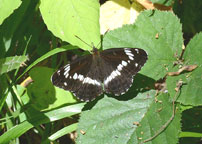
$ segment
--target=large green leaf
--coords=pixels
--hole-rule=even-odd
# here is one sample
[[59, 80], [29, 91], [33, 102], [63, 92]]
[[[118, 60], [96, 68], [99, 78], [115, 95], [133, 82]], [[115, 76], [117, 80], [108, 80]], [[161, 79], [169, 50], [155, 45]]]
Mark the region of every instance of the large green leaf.
[[202, 87], [202, 58], [201, 60], [202, 54], [201, 48], [202, 44], [202, 33], [199, 33], [190, 41], [185, 50], [184, 57], [185, 60], [184, 65], [193, 65], [195, 64], [199, 67], [192, 72], [188, 73], [184, 73], [178, 76], [172, 77], [168, 77], [166, 82], [167, 82], [168, 89], [171, 94], [171, 96], [174, 96], [176, 92], [175, 91], [176, 84], [180, 79], [183, 80], [184, 85], [182, 86], [181, 90], [180, 95], [177, 101], [185, 105], [191, 105], [195, 106], [202, 105], [202, 93], [201, 95]]
[[2, 74], [18, 68], [27, 60], [27, 56], [15, 56], [11, 57], [8, 57], [0, 59], [0, 75]]
[[149, 11], [143, 11], [138, 17], [135, 23], [136, 24], [123, 26], [123, 27], [107, 33], [103, 40], [103, 45], [104, 49], [108, 48], [123, 47], [135, 47], [145, 49], [148, 53], [148, 60], [144, 67], [140, 72], [156, 80], [165, 76], [167, 69], [169, 70], [173, 68], [173, 63], [176, 59], [175, 54], [180, 55], [183, 41], [182, 38], [182, 31], [181, 25], [179, 20], [173, 13], [169, 12], [153, 11], [155, 12]]
[[[88, 144], [101, 144], [105, 143], [116, 144], [130, 144], [139, 143], [153, 136], [168, 120], [172, 114], [172, 106], [167, 95], [163, 94], [157, 98], [163, 103], [156, 102], [154, 101], [155, 91], [149, 91], [147, 92], [138, 94], [138, 96], [131, 100], [125, 101], [119, 101], [115, 99], [106, 97], [99, 101], [91, 110], [83, 112], [81, 115], [80, 122], [79, 121], [78, 136], [77, 143]], [[166, 130], [162, 132], [159, 136], [150, 143], [155, 144], [160, 144], [164, 143], [175, 144], [177, 141], [178, 133], [180, 130], [180, 117], [178, 113], [175, 118]], [[167, 139], [168, 136], [171, 139]]]
[[21, 1], [19, 0], [13, 0], [15, 1], [11, 0], [0, 0], [0, 26], [3, 22], [5, 18], [6, 19], [9, 15], [13, 13], [13, 11], [19, 7], [21, 3]]
[[52, 0], [41, 0], [40, 10], [45, 23], [50, 31], [56, 36], [60, 38], [64, 41], [66, 41], [73, 45], [79, 46], [81, 48], [85, 50], [91, 50], [92, 48], [87, 45], [77, 38], [74, 36], [76, 35], [82, 39], [84, 41], [89, 44], [94, 43], [96, 47], [100, 40], [99, 18], [99, 4], [98, 0], [62, 0], [58, 1]]

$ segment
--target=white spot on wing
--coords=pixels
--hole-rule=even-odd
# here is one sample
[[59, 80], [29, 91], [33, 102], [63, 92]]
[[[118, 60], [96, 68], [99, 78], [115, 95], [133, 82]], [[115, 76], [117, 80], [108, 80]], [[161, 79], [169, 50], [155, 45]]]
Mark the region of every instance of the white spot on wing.
[[85, 77], [87, 78], [84, 78], [83, 84], [86, 83], [100, 86], [101, 85], [100, 82], [99, 82], [96, 80], [91, 79], [90, 77]]
[[63, 68], [65, 68], [64, 71], [64, 75], [66, 79], [69, 75], [70, 65], [68, 64]]
[[139, 50], [137, 49], [134, 50], [138, 53], [136, 54], [139, 54]]
[[75, 78], [75, 81], [78, 77], [77, 73], [75, 73], [73, 77], [74, 80]]
[[129, 49], [125, 48], [124, 50], [126, 55], [128, 56], [130, 60], [134, 60], [134, 54], [131, 53], [133, 52]]
[[66, 79], [69, 75], [69, 71], [65, 71], [64, 74], [64, 75]]
[[118, 71], [120, 70], [117, 70], [113, 71], [104, 81], [105, 86], [106, 85], [112, 80], [116, 77], [122, 74]]
[[135, 63], [136, 68], [138, 65], [138, 63]]
[[135, 59], [131, 56], [129, 56], [130, 61], [131, 60], [133, 60]]
[[120, 63], [117, 67], [118, 70], [121, 71], [123, 67], [122, 63], [121, 65]]
[[59, 71], [58, 69], [57, 74], [60, 75], [60, 70]]
[[84, 80], [84, 76], [80, 74], [79, 74], [78, 78], [81, 82], [82, 81]]
[[68, 83], [64, 82], [64, 85], [67, 86], [67, 84]]
[[122, 65], [125, 66], [127, 66], [127, 62], [126, 61], [122, 61]]
[[126, 48], [124, 49], [125, 53], [131, 53], [130, 49]]

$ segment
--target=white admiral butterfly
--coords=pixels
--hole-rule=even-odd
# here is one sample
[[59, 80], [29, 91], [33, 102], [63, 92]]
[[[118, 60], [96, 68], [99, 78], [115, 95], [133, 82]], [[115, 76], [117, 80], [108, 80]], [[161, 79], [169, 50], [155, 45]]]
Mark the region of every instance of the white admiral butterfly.
[[128, 91], [131, 86], [133, 82], [133, 77], [142, 67], [146, 63], [147, 59], [147, 54], [144, 50], [137, 48], [113, 48], [105, 50], [100, 52], [95, 48], [93, 48], [93, 54], [89, 55], [83, 56], [75, 60], [61, 68], [53, 74], [51, 80], [54, 85], [58, 87], [72, 92], [79, 99], [83, 101], [91, 101], [104, 92], [109, 93], [116, 95], [121, 95]]
[[79, 99], [83, 101], [91, 101], [104, 92], [109, 93], [116, 95], [121, 95], [128, 91], [131, 86], [133, 82], [133, 77], [141, 68], [147, 61], [147, 54], [144, 50], [137, 48], [113, 48], [105, 50], [100, 52], [95, 48], [93, 48], [93, 54], [83, 56], [73, 61], [65, 66], [61, 68], [53, 74], [51, 79], [53, 84], [58, 87], [72, 92]]

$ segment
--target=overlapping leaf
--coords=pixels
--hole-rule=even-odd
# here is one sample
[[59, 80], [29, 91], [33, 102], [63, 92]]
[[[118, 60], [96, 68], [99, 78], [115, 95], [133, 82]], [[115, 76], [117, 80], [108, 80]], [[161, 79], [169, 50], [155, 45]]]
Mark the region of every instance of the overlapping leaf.
[[127, 25], [121, 28], [107, 33], [103, 41], [103, 45], [104, 49], [108, 48], [119, 47], [134, 47], [141, 48], [147, 51], [149, 57], [147, 62], [141, 71], [143, 74], [156, 80], [165, 76], [167, 70], [172, 70], [173, 62], [177, 59], [175, 55], [180, 56], [183, 41], [182, 38], [182, 30], [180, 22], [178, 18], [174, 14], [170, 12], [152, 11], [143, 11], [139, 16], [136, 21], [134, 25]]
[[48, 28], [54, 35], [58, 37], [64, 41], [68, 42], [73, 45], [75, 45], [85, 50], [89, 50], [93, 49], [91, 48], [84, 43], [82, 41], [75, 37], [75, 35], [79, 37], [84, 41], [89, 44], [93, 43], [96, 47], [100, 41], [99, 17], [99, 2], [96, 0], [62, 0], [58, 1], [52, 0], [41, 0], [40, 10], [42, 14], [42, 16]]
[[183, 80], [183, 85], [181, 89], [180, 95], [177, 101], [185, 105], [193, 105], [195, 106], [202, 105], [202, 93], [201, 95], [202, 87], [202, 58], [201, 60], [202, 53], [201, 49], [202, 43], [202, 33], [199, 33], [193, 38], [187, 46], [185, 50], [184, 57], [185, 60], [184, 65], [193, 65], [195, 64], [199, 67], [192, 72], [188, 73], [184, 73], [178, 76], [174, 77], [168, 77], [167, 81], [168, 89], [172, 96], [176, 95], [175, 94], [175, 90], [176, 84], [179, 80]]
[[[84, 143], [92, 144], [96, 143], [99, 144], [108, 143], [113, 144], [122, 143], [120, 144], [140, 143], [147, 139], [151, 137], [168, 121], [172, 114], [172, 105], [169, 101], [169, 96], [163, 94], [157, 98], [160, 102], [155, 103], [154, 99], [155, 91], [149, 91], [138, 95], [134, 99], [127, 101], [118, 101], [114, 99], [105, 97], [101, 100], [89, 111], [83, 112], [81, 115], [80, 121], [79, 123], [77, 144], [78, 143], [86, 144]], [[180, 129], [180, 116], [181, 115], [177, 114], [174, 120], [170, 123], [169, 127], [150, 143], [155, 144], [159, 144], [166, 143], [173, 144], [178, 141], [177, 136]], [[167, 139], [168, 136], [171, 139]]]
[[16, 1], [10, 0], [0, 0], [0, 5], [1, 3], [0, 8], [0, 26], [3, 22], [5, 18], [6, 19], [11, 13], [12, 15], [12, 12], [20, 6], [21, 2], [20, 0], [14, 0]]

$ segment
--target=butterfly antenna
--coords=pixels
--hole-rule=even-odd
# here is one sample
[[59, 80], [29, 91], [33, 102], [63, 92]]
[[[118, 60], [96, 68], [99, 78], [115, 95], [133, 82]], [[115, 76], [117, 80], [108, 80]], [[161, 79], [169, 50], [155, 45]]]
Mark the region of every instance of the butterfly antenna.
[[[107, 33], [108, 33], [110, 29], [106, 29], [108, 30], [103, 34], [103, 36]], [[102, 40], [100, 40], [100, 41], [96, 47], [96, 48], [101, 44]]]
[[87, 43], [81, 39], [81, 38], [76, 35], [74, 36], [77, 38], [87, 45], [92, 48], [92, 46]]

